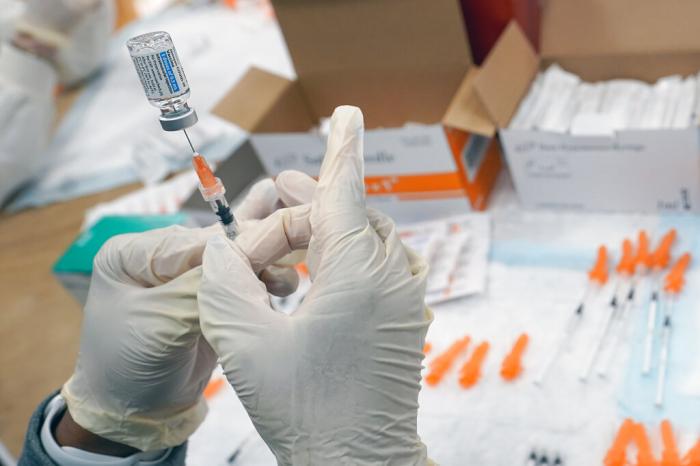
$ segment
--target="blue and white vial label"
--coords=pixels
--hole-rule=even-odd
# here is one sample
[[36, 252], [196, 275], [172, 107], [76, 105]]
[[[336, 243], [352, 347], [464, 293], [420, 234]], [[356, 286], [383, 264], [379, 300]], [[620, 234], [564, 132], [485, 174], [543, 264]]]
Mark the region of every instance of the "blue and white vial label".
[[132, 57], [137, 72], [145, 91], [146, 95], [149, 100], [162, 100], [177, 97], [188, 92], [189, 86], [175, 49], [171, 48], [157, 52], [137, 55]]

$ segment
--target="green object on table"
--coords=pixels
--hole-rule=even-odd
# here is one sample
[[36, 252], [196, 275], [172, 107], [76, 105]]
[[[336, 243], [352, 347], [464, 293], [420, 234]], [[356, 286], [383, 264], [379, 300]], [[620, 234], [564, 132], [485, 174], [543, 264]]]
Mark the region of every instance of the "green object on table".
[[167, 215], [131, 216], [108, 216], [101, 219], [91, 227], [80, 234], [53, 266], [53, 272], [66, 289], [80, 302], [84, 304], [86, 299], [95, 256], [104, 243], [111, 238], [121, 234], [142, 232], [174, 225], [183, 225], [188, 223], [188, 217], [182, 213]]

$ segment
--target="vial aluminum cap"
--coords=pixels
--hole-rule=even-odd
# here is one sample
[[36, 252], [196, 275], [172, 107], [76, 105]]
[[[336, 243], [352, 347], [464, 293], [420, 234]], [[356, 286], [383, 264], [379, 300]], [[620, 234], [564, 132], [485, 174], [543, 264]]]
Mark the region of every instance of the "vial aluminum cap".
[[172, 112], [163, 112], [159, 118], [162, 128], [166, 131], [177, 131], [189, 128], [198, 122], [198, 118], [196, 112], [193, 108], [186, 107], [181, 110]]

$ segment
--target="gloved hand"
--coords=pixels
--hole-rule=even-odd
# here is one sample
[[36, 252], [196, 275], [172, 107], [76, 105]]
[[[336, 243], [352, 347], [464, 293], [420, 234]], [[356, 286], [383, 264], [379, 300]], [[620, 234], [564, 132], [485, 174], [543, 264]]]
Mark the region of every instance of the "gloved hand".
[[28, 0], [25, 14], [18, 24], [15, 42], [19, 47], [32, 52], [52, 62], [57, 70], [60, 82], [70, 86], [82, 80], [97, 70], [104, 60], [109, 39], [114, 28], [115, 16], [115, 0]]
[[[276, 243], [281, 247], [258, 251], [257, 262], [249, 260], [249, 236], [260, 236], [255, 227], [244, 232], [233, 243], [222, 238], [210, 238], [204, 253], [202, 279], [198, 295], [201, 329], [218, 355], [228, 378], [261, 435], [281, 465], [336, 464], [425, 465], [426, 449], [417, 434], [416, 425], [423, 341], [433, 315], [424, 303], [427, 263], [403, 246], [390, 219], [365, 207], [362, 152], [363, 124], [361, 111], [354, 107], [339, 107], [333, 114], [328, 146], [308, 217], [307, 205], [279, 211], [256, 227], [271, 232], [267, 223], [282, 225], [277, 231], [287, 239]], [[264, 287], [253, 271], [296, 248], [304, 247], [309, 246], [307, 259], [312, 285], [299, 309], [291, 317], [272, 310]]]
[[[219, 224], [205, 229], [167, 228], [144, 233], [118, 236], [107, 242], [96, 257], [82, 328], [80, 350], [74, 374], [62, 389], [71, 417], [83, 428], [106, 439], [146, 451], [178, 445], [185, 441], [203, 420], [207, 409], [201, 394], [216, 363], [216, 356], [200, 333], [196, 293], [200, 283], [202, 254], [208, 237], [223, 236]], [[267, 179], [256, 184], [236, 212], [241, 220], [242, 232], [251, 227], [256, 229], [258, 238], [269, 237], [264, 227], [271, 224], [256, 225], [254, 219], [263, 217], [281, 205], [272, 180]], [[295, 291], [297, 277], [282, 273], [261, 276], [273, 290]], [[261, 241], [258, 245], [261, 249], [278, 247]]]

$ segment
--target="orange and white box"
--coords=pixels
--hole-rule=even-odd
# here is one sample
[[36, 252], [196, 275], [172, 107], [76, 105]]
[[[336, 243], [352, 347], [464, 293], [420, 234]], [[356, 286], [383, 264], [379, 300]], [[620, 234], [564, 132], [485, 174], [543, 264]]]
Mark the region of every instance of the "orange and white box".
[[[408, 124], [400, 128], [367, 130], [364, 137], [365, 175], [368, 204], [404, 223], [433, 219], [464, 213], [484, 205], [487, 193], [466, 170], [470, 169], [477, 174], [487, 158], [498, 158], [497, 152], [489, 155], [489, 148], [496, 145], [493, 139], [485, 141], [477, 148], [472, 147], [469, 162], [463, 153], [453, 154], [447, 135], [442, 125]], [[295, 169], [317, 177], [327, 144], [322, 134], [309, 133], [281, 133], [251, 134], [251, 141], [267, 173], [273, 176], [284, 170]], [[463, 168], [466, 163], [473, 165], [467, 169]], [[469, 146], [463, 137], [464, 147]], [[471, 200], [468, 193], [474, 196]]]
[[325, 137], [314, 129], [340, 105], [355, 105], [362, 109], [365, 122], [365, 176], [369, 203], [404, 223], [432, 219], [484, 209], [501, 167], [500, 149], [496, 137], [498, 122], [506, 120], [503, 103], [510, 97], [507, 90], [476, 86], [480, 82], [490, 84], [501, 74], [498, 65], [491, 70], [474, 66], [470, 59], [470, 50], [458, 0], [416, 0], [361, 2], [342, 0], [330, 2], [289, 2], [272, 0], [296, 73], [294, 80], [253, 67], [223, 96], [212, 110], [213, 114], [249, 132], [252, 144], [268, 174], [275, 175], [286, 169], [297, 169], [312, 175], [318, 174], [325, 149]]

